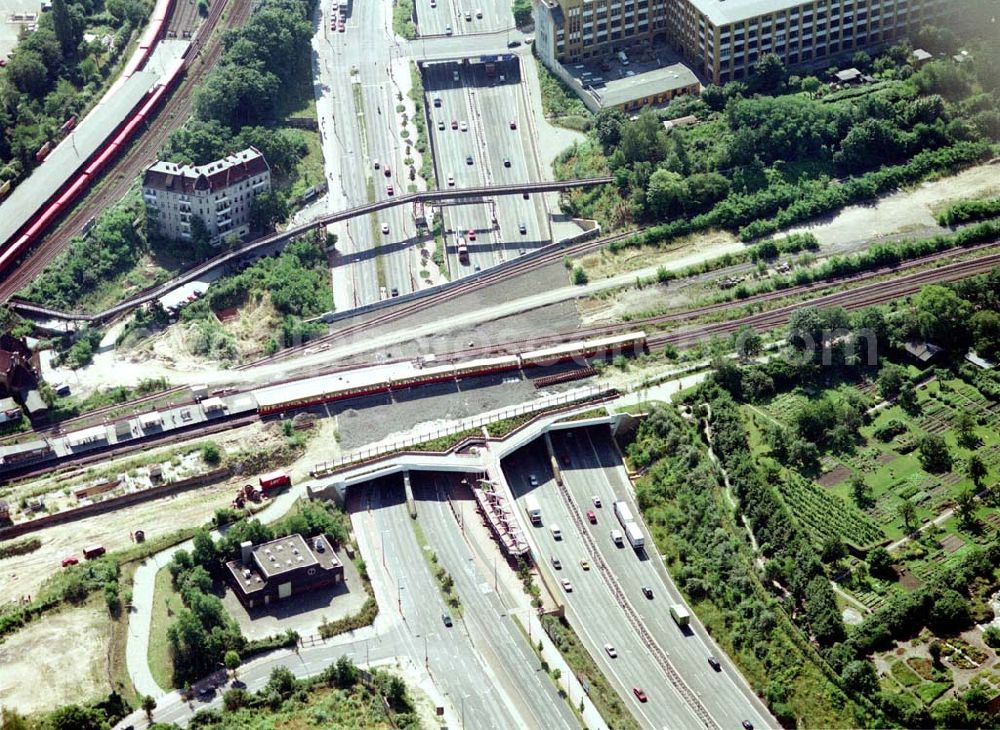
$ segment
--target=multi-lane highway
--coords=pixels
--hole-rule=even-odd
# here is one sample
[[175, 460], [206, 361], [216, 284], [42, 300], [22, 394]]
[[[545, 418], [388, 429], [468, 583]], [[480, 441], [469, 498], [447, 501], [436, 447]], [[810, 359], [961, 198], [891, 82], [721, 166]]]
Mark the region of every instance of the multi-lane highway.
[[[402, 137], [402, 115], [397, 109], [409, 80], [409, 64], [391, 32], [391, 7], [385, 4], [342, 4], [334, 15], [330, 3], [322, 3], [319, 33], [314, 40], [320, 82], [317, 86], [317, 108], [323, 134], [324, 155], [331, 191], [327, 201], [330, 210], [387, 199], [406, 193], [411, 185], [408, 168], [403, 164], [408, 155], [408, 144]], [[335, 306], [340, 311], [416, 290], [419, 264], [412, 213], [408, 207], [400, 206], [360, 219], [338, 223], [331, 229], [338, 237], [338, 246], [332, 257]], [[344, 31], [333, 30], [331, 21], [344, 20]]]
[[511, 5], [507, 0], [416, 0], [415, 7], [417, 29], [421, 36], [458, 35], [468, 35], [488, 33], [510, 29], [514, 27]]
[[[570, 498], [569, 506], [555, 484], [544, 443], [539, 441], [504, 461], [505, 473], [523, 513], [523, 496], [532, 491], [540, 503], [544, 524], [530, 529], [529, 537], [540, 551], [540, 565], [557, 583], [565, 578], [571, 582], [573, 590], [565, 593], [567, 616], [582, 640], [641, 724], [648, 727], [704, 727], [696, 705], [700, 704], [720, 727], [739, 727], [744, 719], [759, 728], [772, 726], [774, 722], [721, 652], [711, 644], [701, 626], [686, 634], [669, 618], [668, 605], [681, 599], [657, 560], [643, 559], [627, 545], [616, 547], [609, 531], [619, 527], [610, 508], [613, 501], [626, 495], [627, 477], [608, 440], [592, 439], [585, 430], [575, 436], [555, 435], [554, 444], [559, 458], [570, 465], [562, 472]], [[682, 694], [648, 645], [629, 622], [619, 600], [627, 601], [657, 647], [691, 693]], [[579, 523], [589, 532], [621, 595], [616, 596], [579, 531]], [[715, 673], [706, 660], [712, 654], [721, 660], [723, 669]], [[637, 687], [644, 691], [649, 701], [640, 702], [632, 691]], [[592, 525], [584, 516], [588, 510], [594, 511], [598, 524]], [[651, 586], [653, 599], [644, 597], [642, 586]], [[612, 644], [618, 657], [609, 657], [605, 644]], [[558, 525], [562, 539], [553, 537], [552, 525]], [[592, 497], [599, 496], [603, 507], [594, 507]], [[553, 568], [553, 556], [562, 564], [560, 569]], [[580, 561], [587, 560], [589, 570], [582, 568]], [[531, 487], [533, 475], [539, 486]]]
[[[495, 574], [490, 574], [489, 559], [499, 557], [496, 545], [492, 543], [474, 546], [465, 539], [449, 499], [449, 476], [413, 474], [413, 485], [419, 521], [430, 545], [436, 552], [439, 562], [451, 575], [463, 606], [462, 628], [467, 629], [478, 651], [489, 658], [495, 680], [505, 691], [519, 720], [518, 727], [547, 728], [576, 728], [578, 724], [566, 703], [559, 695], [554, 684], [541, 668], [523, 633], [515, 624], [508, 607], [497, 592]], [[469, 508], [462, 519], [478, 519]], [[499, 570], [508, 570], [500, 558]]]
[[429, 527], [433, 525], [435, 547], [441, 549], [463, 601], [468, 601], [465, 618], [452, 617], [453, 626], [446, 626], [442, 615], [449, 613], [417, 542], [399, 479], [372, 485], [363, 499], [378, 534], [380, 548], [397, 592], [397, 604], [405, 623], [406, 656], [425, 657], [430, 675], [463, 716], [464, 726], [502, 730], [515, 727], [573, 727], [562, 703], [554, 692], [550, 681], [543, 673], [526, 671], [524, 662], [533, 658], [527, 648], [520, 646], [511, 632], [513, 626], [501, 624], [496, 605], [484, 599], [476, 579], [457, 567], [463, 553], [456, 542], [462, 540], [455, 519], [441, 512], [442, 506], [422, 503], [418, 515], [427, 506]]
[[[520, 60], [514, 57], [488, 71], [486, 64], [448, 63], [426, 64], [424, 72], [424, 83], [435, 157], [435, 166], [440, 188], [525, 183], [540, 177], [531, 138], [527, 134], [527, 113], [520, 78]], [[449, 266], [453, 278], [471, 275], [550, 241], [543, 195], [485, 198], [482, 203], [445, 207], [444, 216]], [[468, 248], [468, 257], [459, 257], [459, 246], [463, 243]]]

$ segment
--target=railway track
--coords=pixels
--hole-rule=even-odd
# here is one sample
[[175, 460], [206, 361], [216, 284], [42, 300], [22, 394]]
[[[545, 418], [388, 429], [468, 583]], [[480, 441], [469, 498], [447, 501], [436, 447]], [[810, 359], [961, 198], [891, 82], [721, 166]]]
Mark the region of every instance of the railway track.
[[445, 290], [420, 298], [396, 308], [389, 310], [363, 322], [342, 328], [302, 345], [286, 349], [267, 357], [233, 368], [239, 370], [247, 369], [263, 364], [280, 361], [301, 353], [303, 349], [316, 347], [358, 334], [372, 327], [393, 322], [463, 295], [563, 260], [565, 257], [582, 255], [636, 235], [635, 230], [624, 233], [565, 246], [556, 246], [542, 254], [506, 267], [499, 271], [488, 272]]
[[[730, 334], [746, 324], [762, 331], [786, 324], [792, 312], [803, 306], [842, 306], [849, 310], [880, 304], [913, 293], [926, 284], [948, 282], [983, 273], [1000, 264], [1000, 251], [972, 260], [947, 264], [937, 268], [916, 272], [902, 279], [880, 282], [819, 296], [807, 302], [796, 303], [722, 322], [709, 324], [676, 332], [654, 332], [647, 337], [647, 347], [654, 348], [669, 344], [685, 346], [715, 335]], [[509, 341], [500, 346], [475, 348], [437, 355], [440, 362], [507, 354], [548, 346], [571, 340], [615, 334], [628, 330], [655, 328], [712, 315], [735, 307], [770, 301], [830, 286], [828, 281], [763, 294], [736, 302], [724, 302], [629, 322], [593, 326], [551, 336]], [[54, 436], [79, 424], [116, 411], [134, 410], [148, 403], [185, 390], [189, 386], [177, 386], [123, 403], [106, 406], [64, 421], [52, 427], [35, 429], [31, 432], [39, 437]], [[888, 267], [837, 280], [841, 283], [871, 279], [889, 272], [910, 269], [963, 253], [994, 248], [997, 242], [964, 249], [954, 249], [911, 261], [896, 267]], [[298, 376], [285, 378], [268, 384], [275, 385], [356, 368], [363, 362], [348, 362], [332, 367], [320, 368]], [[25, 437], [25, 432], [0, 438], [0, 445], [12, 443]], [[565, 249], [555, 254], [560, 257]]]
[[251, 4], [245, 0], [213, 0], [208, 14], [188, 52], [186, 68], [187, 75], [181, 80], [168, 103], [163, 106], [156, 117], [156, 123], [123, 155], [104, 174], [97, 190], [60, 221], [57, 226], [0, 284], [0, 301], [6, 301], [40, 274], [59, 254], [63, 252], [89, 219], [110, 207], [124, 196], [139, 173], [153, 160], [172, 132], [185, 123], [193, 108], [194, 93], [223, 51], [222, 33], [216, 32], [229, 2], [235, 4], [225, 19], [224, 27], [238, 27], [248, 19], [251, 11]]
[[647, 338], [647, 344], [651, 347], [666, 345], [689, 345], [713, 335], [730, 334], [746, 324], [759, 330], [771, 329], [787, 323], [794, 311], [804, 306], [839, 306], [849, 310], [854, 310], [886, 303], [917, 292], [924, 285], [935, 283], [945, 283], [987, 272], [1000, 264], [1000, 253], [995, 253], [978, 259], [950, 264], [927, 271], [918, 272], [903, 279], [876, 283], [864, 287], [828, 294], [807, 302], [785, 305], [769, 311], [749, 315], [741, 318], [677, 332], [657, 334]]

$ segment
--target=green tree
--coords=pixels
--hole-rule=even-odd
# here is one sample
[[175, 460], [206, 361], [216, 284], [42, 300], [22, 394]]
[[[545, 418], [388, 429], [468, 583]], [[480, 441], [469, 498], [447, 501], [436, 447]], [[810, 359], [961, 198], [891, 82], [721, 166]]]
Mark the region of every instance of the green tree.
[[972, 415], [968, 411], [962, 410], [957, 413], [953, 424], [958, 442], [962, 446], [969, 449], [975, 448], [980, 443], [975, 430], [976, 422]]
[[970, 325], [973, 335], [973, 346], [981, 356], [994, 360], [1000, 357], [1000, 314], [990, 310], [982, 310], [975, 313], [971, 318]]
[[984, 461], [978, 453], [972, 453], [968, 459], [966, 469], [967, 475], [972, 481], [976, 488], [982, 488], [985, 478], [988, 474], [988, 470]]
[[149, 695], [144, 695], [141, 701], [141, 709], [145, 712], [148, 722], [152, 723], [153, 712], [157, 706], [156, 699]]
[[96, 709], [75, 704], [70, 704], [58, 708], [48, 717], [47, 725], [50, 730], [107, 730], [108, 724], [102, 712]]
[[680, 215], [683, 211], [687, 190], [683, 177], [678, 173], [659, 168], [650, 177], [646, 193], [646, 201], [649, 208], [658, 218], [665, 219]]
[[821, 560], [832, 565], [836, 565], [848, 555], [847, 548], [841, 539], [836, 536], [831, 536], [824, 541], [821, 550]]
[[9, 78], [16, 88], [31, 97], [41, 99], [49, 87], [48, 71], [39, 54], [33, 51], [23, 49], [14, 53], [9, 62], [6, 71]]
[[922, 466], [927, 472], [938, 473], [945, 472], [951, 469], [952, 463], [952, 458], [946, 442], [940, 434], [927, 433], [920, 439], [918, 447], [918, 456]]
[[871, 489], [865, 482], [863, 477], [856, 473], [851, 479], [850, 484], [851, 488], [852, 498], [857, 506], [862, 509], [866, 509], [872, 506], [874, 502], [872, 495]]
[[518, 27], [529, 26], [532, 22], [532, 5], [530, 0], [513, 0], [512, 7], [512, 12], [515, 22]]
[[970, 529], [974, 528], [977, 523], [976, 515], [977, 501], [974, 487], [959, 493], [956, 502], [956, 509], [963, 525]]
[[588, 284], [589, 278], [582, 266], [576, 265], [572, 272], [572, 283], [576, 285], [583, 285]]
[[938, 630], [948, 633], [966, 628], [972, 621], [967, 599], [953, 589], [944, 589], [936, 599], [930, 611], [929, 618], [930, 623]]
[[774, 93], [780, 91], [784, 86], [787, 76], [787, 72], [781, 59], [776, 53], [765, 53], [758, 61], [754, 67], [750, 80], [751, 91], [763, 93]]
[[285, 221], [289, 214], [289, 207], [283, 194], [278, 191], [265, 191], [255, 195], [251, 202], [250, 209], [250, 219], [252, 228], [256, 231], [273, 229], [276, 224]]
[[875, 694], [879, 687], [878, 677], [874, 667], [870, 662], [863, 660], [853, 660], [845, 667], [842, 675], [845, 685], [853, 692], [870, 696]]
[[598, 140], [607, 152], [616, 148], [620, 141], [622, 129], [627, 123], [627, 119], [624, 113], [620, 109], [613, 107], [603, 108], [595, 115], [593, 128]]
[[929, 285], [923, 287], [914, 298], [919, 333], [924, 339], [949, 348], [959, 349], [969, 338], [969, 321], [972, 315], [972, 307], [969, 302], [959, 297], [952, 288], [939, 285]]
[[213, 567], [217, 558], [217, 552], [215, 544], [208, 530], [202, 528], [197, 531], [193, 537], [192, 559], [196, 565], [209, 569]]
[[239, 667], [241, 663], [241, 659], [238, 653], [233, 650], [227, 650], [224, 656], [224, 663], [227, 669], [235, 679]]
[[65, 0], [52, 0], [51, 10], [54, 30], [62, 49], [63, 56], [68, 59], [74, 56], [82, 38], [84, 26], [82, 11], [77, 5], [71, 5]]
[[202, 458], [209, 466], [216, 466], [220, 464], [222, 459], [222, 455], [220, 449], [215, 443], [209, 442], [202, 447]]
[[884, 547], [878, 546], [868, 552], [867, 559], [870, 571], [874, 575], [884, 577], [891, 574], [894, 562], [890, 554]]
[[822, 84], [819, 79], [814, 76], [810, 75], [803, 78], [800, 83], [801, 90], [812, 96], [815, 96], [822, 86]]
[[844, 629], [840, 613], [837, 607], [833, 592], [827, 579], [821, 575], [817, 575], [810, 580], [806, 586], [805, 593], [805, 614], [811, 630], [817, 641], [823, 645], [828, 645], [843, 639]]
[[277, 667], [272, 670], [267, 683], [266, 689], [277, 692], [283, 698], [288, 698], [298, 687], [298, 682], [291, 670], [286, 667]]
[[908, 533], [912, 532], [914, 523], [916, 518], [916, 509], [913, 503], [908, 500], [903, 500], [898, 508], [898, 516], [902, 519], [907, 532]]
[[887, 400], [892, 400], [898, 396], [904, 384], [907, 380], [906, 371], [898, 365], [894, 364], [887, 364], [880, 368], [877, 378], [877, 386], [881, 397]]

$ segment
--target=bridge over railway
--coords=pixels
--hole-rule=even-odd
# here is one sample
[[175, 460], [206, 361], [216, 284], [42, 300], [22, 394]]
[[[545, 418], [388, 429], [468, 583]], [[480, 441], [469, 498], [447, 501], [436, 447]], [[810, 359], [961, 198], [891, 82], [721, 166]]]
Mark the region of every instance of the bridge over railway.
[[9, 301], [9, 306], [20, 314], [31, 317], [82, 323], [103, 323], [138, 306], [156, 300], [174, 289], [197, 279], [215, 268], [235, 262], [248, 255], [271, 246], [279, 245], [293, 238], [320, 227], [402, 205], [422, 204], [453, 205], [489, 197], [552, 192], [611, 183], [614, 178], [605, 176], [557, 181], [435, 190], [412, 193], [347, 209], [322, 216], [313, 221], [248, 242], [239, 248], [212, 258], [163, 284], [140, 293], [115, 306], [95, 314], [69, 313], [14, 298]]

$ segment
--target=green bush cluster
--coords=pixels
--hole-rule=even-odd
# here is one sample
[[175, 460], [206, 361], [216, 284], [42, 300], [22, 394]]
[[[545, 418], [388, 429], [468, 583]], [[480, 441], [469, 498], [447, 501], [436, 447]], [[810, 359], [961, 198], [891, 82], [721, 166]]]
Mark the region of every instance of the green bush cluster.
[[950, 206], [937, 217], [938, 223], [943, 226], [953, 226], [971, 222], [1000, 216], [1000, 197], [988, 200], [979, 200], [961, 201]]

